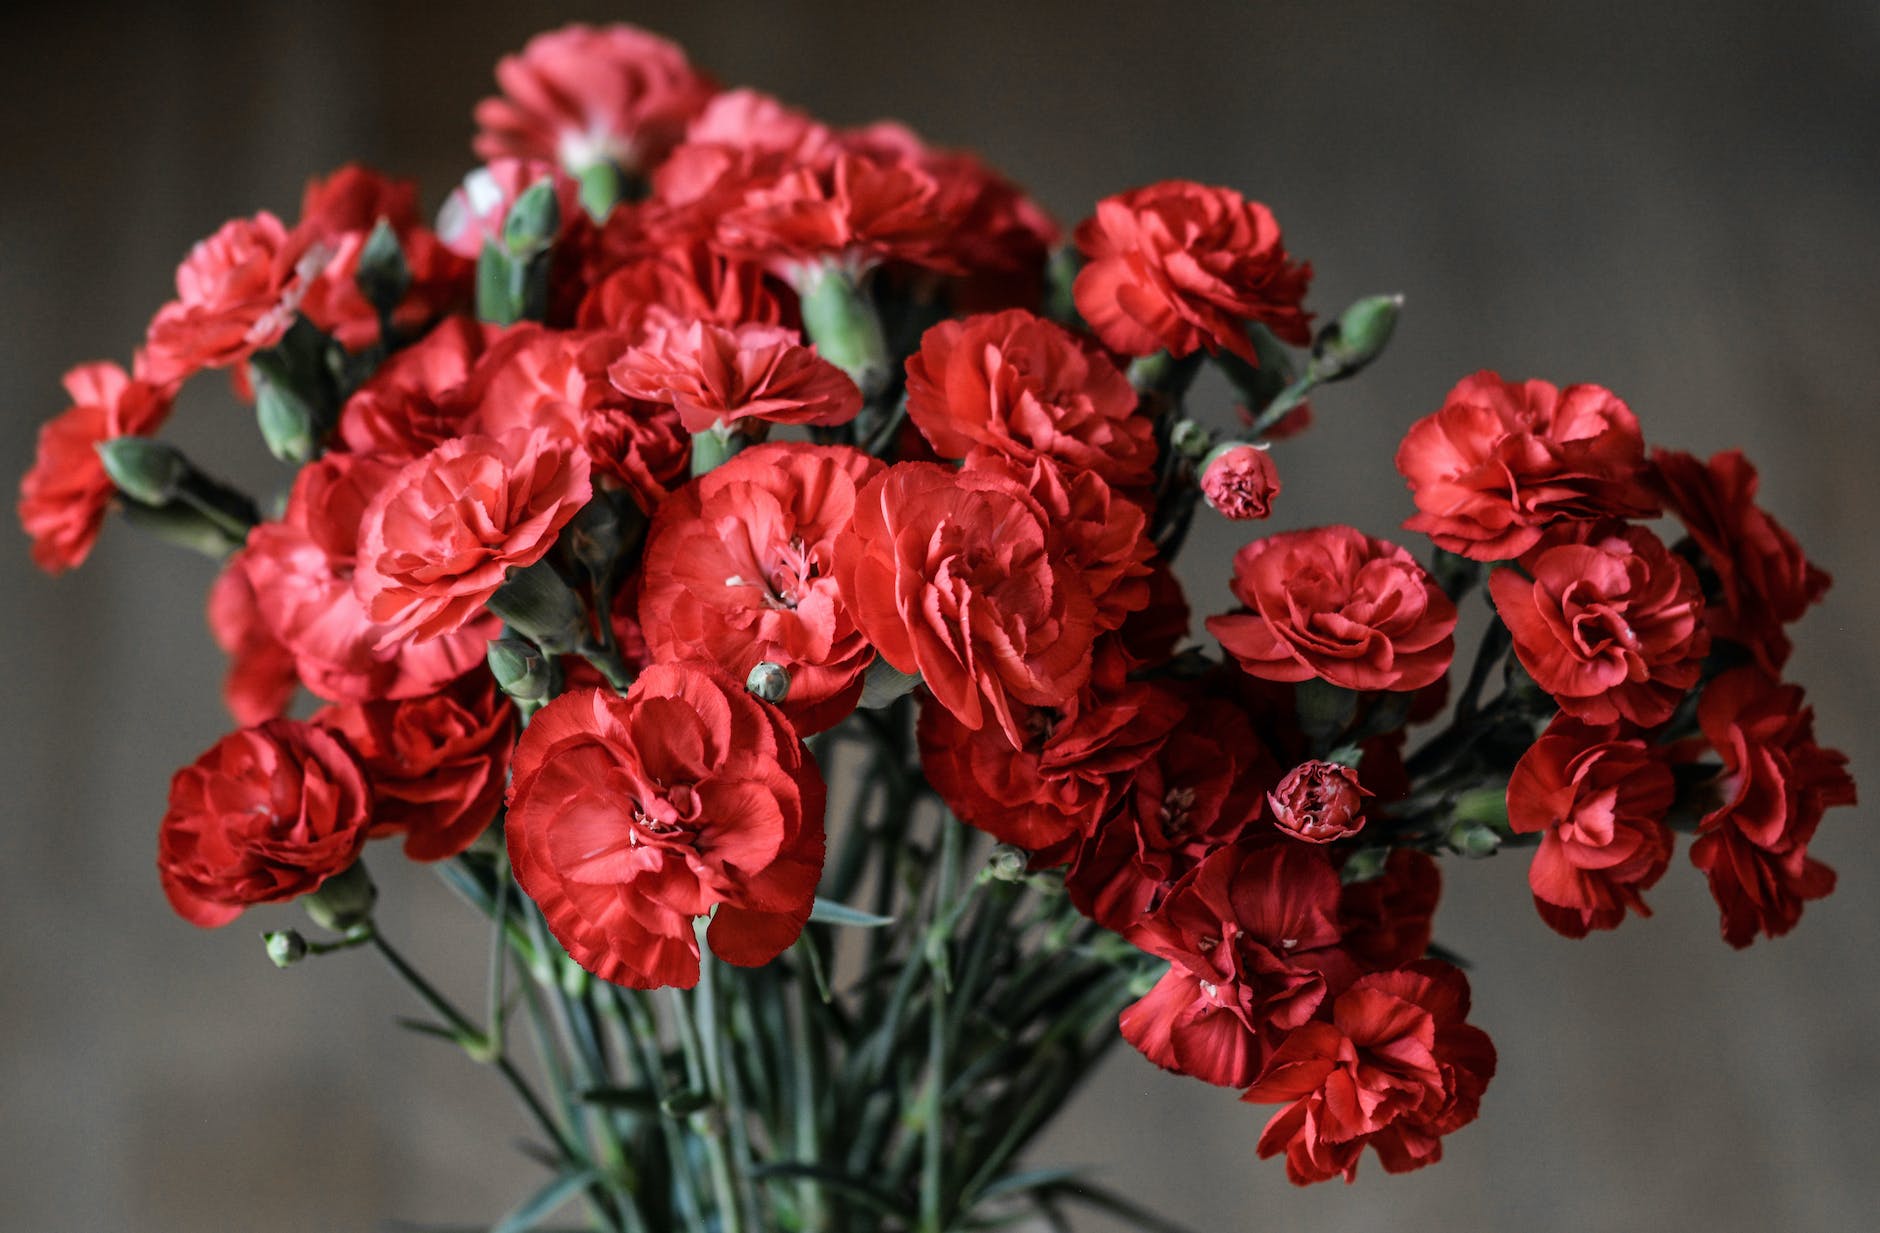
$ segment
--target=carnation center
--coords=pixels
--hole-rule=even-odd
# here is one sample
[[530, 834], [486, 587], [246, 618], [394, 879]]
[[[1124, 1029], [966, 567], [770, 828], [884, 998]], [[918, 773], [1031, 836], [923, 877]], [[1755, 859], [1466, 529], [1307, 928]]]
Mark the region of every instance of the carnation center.
[[696, 793], [690, 785], [680, 784], [668, 787], [660, 785], [657, 794], [651, 793], [633, 799], [633, 832], [628, 838], [633, 847], [645, 843], [659, 843], [688, 830], [698, 819], [700, 807]]

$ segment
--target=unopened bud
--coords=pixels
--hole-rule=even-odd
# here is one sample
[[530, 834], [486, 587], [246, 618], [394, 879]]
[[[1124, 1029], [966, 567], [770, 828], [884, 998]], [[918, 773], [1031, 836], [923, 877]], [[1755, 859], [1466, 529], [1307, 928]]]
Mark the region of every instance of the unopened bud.
[[865, 399], [875, 399], [886, 387], [893, 370], [879, 314], [867, 293], [847, 270], [832, 263], [804, 270], [795, 280], [804, 332], [821, 357], [844, 371], [859, 387]]
[[268, 957], [277, 967], [285, 969], [306, 957], [309, 952], [308, 942], [296, 929], [263, 932], [262, 936]]
[[1011, 845], [1001, 844], [993, 849], [987, 860], [986, 875], [995, 880], [1013, 882], [1021, 881], [1026, 875], [1029, 864], [1028, 855], [1021, 849]]
[[1365, 297], [1348, 307], [1338, 320], [1322, 330], [1314, 344], [1313, 357], [1314, 370], [1323, 381], [1337, 380], [1353, 375], [1372, 362], [1382, 353], [1394, 330], [1404, 299], [1401, 294]]
[[386, 218], [380, 217], [359, 254], [354, 280], [361, 295], [382, 315], [389, 316], [402, 300], [412, 284], [412, 274], [394, 228]]
[[769, 661], [760, 661], [751, 670], [745, 683], [746, 689], [753, 695], [763, 701], [774, 704], [781, 704], [787, 697], [791, 682], [789, 673], [782, 665]]
[[487, 601], [488, 608], [512, 628], [551, 653], [563, 653], [573, 650], [582, 640], [584, 625], [581, 605], [577, 597], [546, 559], [524, 568], [511, 568], [505, 582]]
[[261, 434], [269, 450], [278, 460], [296, 465], [310, 461], [318, 451], [315, 417], [307, 403], [288, 387], [270, 379], [257, 368], [254, 372], [257, 423]]
[[503, 245], [511, 256], [525, 258], [541, 253], [552, 245], [560, 229], [561, 221], [554, 176], [545, 176], [519, 195], [511, 206], [503, 227]]
[[1267, 450], [1240, 443], [1228, 443], [1213, 450], [1202, 465], [1200, 487], [1209, 505], [1225, 517], [1235, 521], [1264, 519], [1270, 515], [1272, 503], [1281, 490], [1278, 472]]
[[1169, 444], [1179, 453], [1192, 460], [1204, 459], [1213, 446], [1213, 436], [1207, 429], [1192, 419], [1183, 418], [1172, 426]]
[[532, 644], [520, 638], [506, 637], [490, 641], [486, 653], [486, 659], [492, 674], [503, 693], [520, 702], [538, 702], [547, 700], [551, 687], [551, 669], [546, 657]]
[[330, 878], [316, 891], [302, 899], [307, 912], [317, 925], [334, 932], [342, 933], [369, 922], [377, 899], [377, 891], [362, 861], [356, 862], [345, 871]]
[[578, 174], [580, 203], [595, 223], [604, 223], [615, 207], [627, 194], [626, 178], [619, 166], [611, 160], [602, 159], [583, 168]]
[[1494, 855], [1502, 844], [1501, 836], [1491, 827], [1479, 823], [1458, 822], [1445, 834], [1445, 842], [1450, 849], [1462, 855], [1472, 858], [1481, 858]]
[[1364, 828], [1363, 798], [1373, 794], [1362, 787], [1354, 769], [1331, 761], [1308, 761], [1291, 770], [1266, 797], [1278, 829], [1295, 838], [1320, 845], [1357, 835]]
[[148, 506], [161, 506], [175, 498], [190, 470], [188, 462], [175, 447], [155, 439], [133, 436], [122, 436], [98, 443], [95, 447], [108, 476], [122, 493], [133, 500]]

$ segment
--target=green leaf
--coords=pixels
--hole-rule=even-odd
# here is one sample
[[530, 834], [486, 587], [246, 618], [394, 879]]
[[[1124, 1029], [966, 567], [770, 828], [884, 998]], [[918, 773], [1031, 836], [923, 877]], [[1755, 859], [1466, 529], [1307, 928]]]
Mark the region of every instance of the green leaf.
[[567, 1171], [552, 1180], [507, 1215], [492, 1228], [491, 1233], [522, 1233], [539, 1228], [541, 1221], [571, 1199], [594, 1180], [597, 1174], [591, 1169]]
[[380, 216], [359, 255], [355, 275], [355, 285], [363, 297], [384, 317], [389, 318], [411, 286], [413, 277], [394, 229], [386, 218]]
[[1028, 1170], [1009, 1174], [990, 1183], [980, 1191], [977, 1197], [979, 1201], [990, 1201], [1001, 1197], [1056, 1187], [1079, 1181], [1086, 1170], [1086, 1166], [1060, 1166]]
[[659, 1111], [662, 1097], [649, 1089], [640, 1087], [594, 1087], [582, 1090], [579, 1094], [582, 1101], [609, 1108], [649, 1112]]
[[1195, 1233], [1187, 1227], [1159, 1216], [1111, 1191], [1088, 1182], [1075, 1182], [1048, 1189], [1051, 1196], [1083, 1203], [1127, 1222], [1144, 1233]]
[[914, 1211], [903, 1200], [866, 1182], [836, 1170], [819, 1165], [797, 1162], [776, 1162], [754, 1166], [749, 1172], [750, 1177], [765, 1180], [811, 1180], [819, 1183], [826, 1189], [853, 1199], [883, 1214], [911, 1223], [914, 1219]]
[[838, 925], [863, 928], [878, 928], [895, 924], [894, 918], [870, 913], [833, 901], [817, 898], [813, 902], [810, 923]]

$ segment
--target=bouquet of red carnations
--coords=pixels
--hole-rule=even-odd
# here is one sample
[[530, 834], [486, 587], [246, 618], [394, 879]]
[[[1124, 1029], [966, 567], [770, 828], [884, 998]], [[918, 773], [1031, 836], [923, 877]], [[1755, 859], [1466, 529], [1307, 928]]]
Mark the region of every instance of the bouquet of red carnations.
[[[1149, 1229], [1172, 1227], [1076, 1172], [1025, 1165], [1022, 1154], [1112, 1042], [1272, 1110], [1254, 1146], [1300, 1184], [1353, 1175], [1367, 1146], [1394, 1173], [1437, 1161], [1444, 1136], [1473, 1120], [1496, 1063], [1460, 970], [1431, 940], [1441, 857], [1523, 847], [1540, 920], [1574, 938], [1642, 913], [1683, 829], [1734, 946], [1786, 932], [1834, 878], [1807, 850], [1825, 808], [1855, 800], [1843, 755], [1817, 744], [1800, 689], [1781, 680], [1793, 623], [1829, 583], [1756, 499], [1756, 472], [1740, 454], [1648, 453], [1632, 410], [1605, 388], [1469, 375], [1396, 448], [1428, 559], [1344, 525], [1256, 536], [1233, 559], [1234, 610], [1207, 618], [1199, 645], [1171, 565], [1196, 517], [1262, 520], [1282, 488], [1271, 448], [1309, 425], [1311, 393], [1366, 368], [1390, 338], [1400, 299], [1364, 298], [1315, 331], [1307, 284], [1269, 209], [1227, 188], [1168, 181], [1105, 198], [1060, 247], [1057, 226], [1009, 180], [892, 123], [836, 130], [752, 90], [722, 90], [667, 42], [634, 29], [573, 27], [541, 36], [496, 68], [502, 92], [476, 107], [478, 166], [425, 226], [410, 186], [352, 165], [311, 183], [292, 226], [266, 212], [229, 222], [190, 252], [131, 364], [77, 367], [19, 501], [38, 563], [54, 573], [83, 561], [108, 511], [226, 562], [207, 602], [237, 729], [175, 776], [156, 842], [163, 889], [185, 920], [220, 927], [255, 905], [300, 899], [313, 924], [264, 934], [274, 963], [375, 948], [428, 1008], [407, 1026], [450, 1042], [514, 1086], [549, 1178], [499, 1226], [526, 1230], [571, 1201], [604, 1230], [955, 1230], [1094, 1205]], [[439, 990], [376, 926], [366, 848], [393, 835], [482, 915], [463, 942], [489, 949], [488, 986], [468, 1002]], [[183, 381], [224, 369], [292, 478], [264, 502], [208, 476], [157, 434]], [[1478, 589], [1491, 612], [1478, 644], [1455, 673], [1457, 605]], [[1211, 364], [1242, 405], [1206, 424], [1192, 383]]]

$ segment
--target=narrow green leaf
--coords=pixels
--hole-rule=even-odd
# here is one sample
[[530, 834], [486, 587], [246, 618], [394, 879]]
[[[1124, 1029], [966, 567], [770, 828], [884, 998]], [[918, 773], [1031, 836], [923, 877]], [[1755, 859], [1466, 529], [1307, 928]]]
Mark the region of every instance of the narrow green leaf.
[[868, 1183], [836, 1170], [817, 1165], [798, 1162], [777, 1162], [754, 1166], [749, 1175], [760, 1180], [795, 1180], [806, 1179], [818, 1182], [827, 1189], [854, 1199], [882, 1213], [911, 1223], [914, 1217], [912, 1209], [901, 1199]]
[[525, 1233], [539, 1228], [541, 1221], [571, 1199], [596, 1178], [593, 1169], [581, 1169], [567, 1172], [553, 1179], [507, 1215], [492, 1228], [491, 1233]]
[[1054, 1197], [1083, 1203], [1123, 1220], [1145, 1233], [1195, 1233], [1187, 1227], [1159, 1216], [1111, 1191], [1088, 1182], [1076, 1182], [1049, 1188], [1049, 1193]]
[[584, 1102], [609, 1108], [647, 1112], [659, 1111], [662, 1097], [649, 1089], [640, 1087], [593, 1087], [580, 1091], [580, 1099]]
[[829, 924], [863, 928], [879, 928], [895, 924], [894, 917], [878, 915], [825, 899], [815, 898], [809, 919], [811, 923]]

